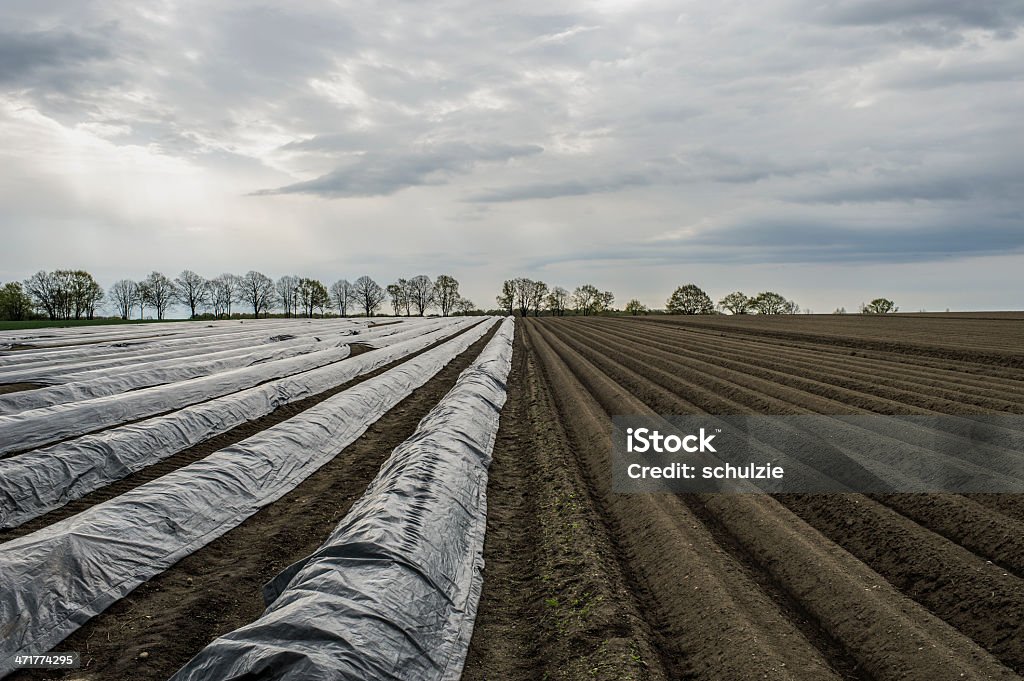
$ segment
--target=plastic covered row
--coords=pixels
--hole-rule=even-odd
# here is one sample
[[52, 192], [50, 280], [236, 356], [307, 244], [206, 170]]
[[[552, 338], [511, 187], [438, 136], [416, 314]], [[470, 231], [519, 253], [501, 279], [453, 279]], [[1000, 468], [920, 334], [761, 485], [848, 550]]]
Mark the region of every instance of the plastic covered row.
[[29, 345], [32, 351], [53, 348], [65, 349], [77, 346], [110, 342], [131, 342], [197, 336], [220, 333], [234, 329], [245, 330], [245, 325], [258, 325], [268, 328], [294, 323], [293, 319], [283, 320], [226, 320], [210, 322], [181, 322], [153, 324], [104, 326], [79, 326], [68, 328], [51, 328], [6, 332], [0, 336], [0, 344], [8, 347], [12, 345]]
[[327, 335], [347, 335], [360, 330], [349, 326], [326, 324], [280, 327], [274, 330], [262, 329], [240, 333], [189, 340], [183, 339], [177, 343], [170, 342], [133, 348], [113, 348], [91, 347], [85, 352], [80, 352], [61, 358], [39, 357], [0, 368], [0, 381], [48, 383], [63, 382], [66, 374], [117, 367], [127, 367], [134, 364], [194, 356], [223, 351], [257, 347], [266, 344]]
[[[411, 328], [386, 326], [357, 335], [350, 328], [344, 332], [320, 330], [317, 336], [309, 335], [291, 337], [275, 343], [201, 354], [194, 357], [194, 361], [184, 362], [177, 358], [134, 364], [112, 372], [110, 368], [63, 374], [58, 385], [0, 395], [0, 415], [13, 413], [110, 395], [137, 389], [176, 382], [338, 347], [353, 341], [368, 342], [383, 336], [394, 336], [399, 330]], [[47, 380], [54, 380], [49, 374], [43, 374]]]
[[107, 430], [0, 460], [0, 528], [14, 527], [222, 433], [264, 416], [283, 406], [324, 392], [403, 358], [479, 322], [478, 318], [465, 318], [453, 324], [409, 338], [394, 336], [397, 342], [315, 370], [279, 379], [161, 416]]
[[[166, 385], [155, 386], [126, 393], [101, 397], [83, 401], [40, 408], [0, 417], [0, 454], [22, 451], [124, 423], [167, 412], [254, 386], [267, 381], [313, 369], [345, 359], [350, 353], [350, 346], [337, 348], [237, 369]], [[406, 333], [419, 334], [423, 326]], [[393, 339], [402, 334], [392, 334]]]
[[268, 608], [258, 620], [216, 639], [173, 676], [171, 681], [267, 679], [277, 681], [391, 679], [405, 681], [456, 681], [460, 678], [473, 628], [482, 583], [487, 477], [511, 362], [513, 321], [508, 318], [475, 363], [462, 374], [453, 389], [420, 423], [414, 435], [396, 448], [368, 489], [318, 551], [286, 569], [263, 589]]
[[293, 339], [256, 348], [248, 347], [237, 350], [226, 350], [196, 356], [187, 361], [178, 358], [132, 365], [122, 370], [113, 371], [109, 369], [65, 375], [58, 385], [0, 395], [0, 415], [17, 413], [28, 410], [111, 395], [147, 387], [172, 383], [235, 369], [339, 347], [347, 344], [344, 340], [336, 339], [325, 341], [314, 339]]
[[478, 339], [493, 325], [488, 322], [336, 395], [290, 419], [191, 464], [38, 531], [0, 545], [0, 675], [10, 672], [15, 655], [46, 652], [84, 623], [152, 577], [240, 524], [261, 508], [280, 498], [333, 458], [390, 409], [424, 383]]

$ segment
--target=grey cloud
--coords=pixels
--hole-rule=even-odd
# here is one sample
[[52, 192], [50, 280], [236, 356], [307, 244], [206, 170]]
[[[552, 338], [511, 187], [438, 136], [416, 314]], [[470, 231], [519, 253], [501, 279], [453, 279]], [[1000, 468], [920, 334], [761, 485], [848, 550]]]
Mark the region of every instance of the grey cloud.
[[654, 179], [648, 175], [638, 173], [620, 175], [602, 179], [570, 180], [555, 182], [534, 183], [489, 190], [472, 195], [466, 200], [471, 203], [496, 203], [524, 201], [538, 199], [548, 199], [614, 192], [629, 188], [653, 184]]
[[390, 195], [402, 189], [414, 186], [443, 184], [450, 175], [468, 172], [479, 163], [500, 161], [542, 153], [543, 148], [533, 145], [483, 145], [449, 144], [443, 146], [410, 153], [368, 153], [358, 157], [347, 165], [312, 180], [297, 183], [278, 188], [258, 191], [255, 195], [294, 194], [313, 194], [330, 198]]
[[959, 0], [834, 0], [818, 6], [817, 13], [824, 21], [842, 25], [878, 25], [896, 23], [935, 21], [954, 26], [998, 30], [1012, 30], [1024, 23], [1024, 6], [1016, 0], [973, 0], [966, 2]]
[[69, 32], [52, 30], [33, 32], [0, 32], [0, 83], [28, 82], [42, 70], [64, 67], [79, 67], [85, 62], [110, 57], [109, 49], [98, 39]]

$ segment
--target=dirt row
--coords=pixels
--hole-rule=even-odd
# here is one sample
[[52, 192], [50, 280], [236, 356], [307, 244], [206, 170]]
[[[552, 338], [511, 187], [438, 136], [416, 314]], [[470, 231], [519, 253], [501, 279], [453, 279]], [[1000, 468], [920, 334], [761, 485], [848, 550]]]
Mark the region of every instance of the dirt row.
[[[585, 483], [577, 490], [594, 506], [638, 608], [653, 633], [652, 643], [669, 678], [870, 678], [874, 679], [1013, 678], [1024, 669], [1022, 563], [1020, 523], [994, 506], [956, 495], [896, 495], [892, 497], [787, 495], [783, 497], [614, 495], [609, 492], [609, 416], [624, 413], [911, 413], [926, 406], [904, 399], [914, 391], [864, 382], [869, 391], [835, 385], [838, 374], [820, 370], [819, 353], [800, 367], [791, 353], [786, 373], [772, 367], [773, 353], [746, 350], [747, 334], [727, 334], [716, 357], [713, 340], [694, 355], [691, 344], [669, 334], [623, 333], [624, 320], [528, 320], [524, 326], [526, 342], [538, 356], [538, 373], [554, 397], [547, 420], [565, 423], [565, 442]], [[504, 580], [488, 573], [484, 596]], [[957, 404], [952, 393], [933, 405], [944, 408]], [[552, 678], [588, 678], [555, 672]], [[948, 367], [973, 359], [943, 360]], [[1014, 499], [999, 502], [1015, 508]]]
[[1024, 367], [1024, 359], [1018, 351], [1024, 343], [1024, 320], [1017, 318], [998, 319], [980, 323], [975, 319], [915, 317], [896, 315], [697, 315], [693, 316], [652, 316], [648, 318], [654, 323], [723, 330], [731, 333], [786, 340], [810, 341], [845, 347], [887, 351], [952, 360], [966, 360], [998, 366]]
[[57, 651], [81, 651], [85, 668], [67, 672], [34, 670], [12, 674], [11, 679], [61, 678], [134, 681], [165, 680], [214, 638], [256, 619], [265, 610], [261, 595], [262, 586], [288, 565], [310, 554], [320, 545], [363, 492], [393, 448], [412, 435], [420, 419], [451, 389], [460, 372], [476, 358], [498, 325], [417, 390], [368, 428], [364, 435], [284, 497], [259, 511], [233, 530], [184, 559], [106, 610], [56, 647]]
[[[937, 587], [925, 596], [926, 586], [908, 586], [906, 593], [918, 596], [946, 620], [968, 632], [988, 649], [1019, 670], [1024, 666], [1024, 653], [1019, 626], [1023, 598], [1019, 567], [1024, 556], [1021, 552], [1021, 536], [1005, 532], [1015, 524], [1004, 516], [972, 509], [986, 521], [979, 526], [964, 524], [945, 536], [984, 534], [984, 528], [994, 529], [987, 541], [963, 542], [974, 548], [982, 548], [984, 556], [973, 555], [938, 535], [891, 513], [871, 512], [877, 505], [862, 497], [844, 508], [841, 496], [819, 497], [817, 506], [798, 506], [792, 499], [789, 504], [802, 510], [801, 516], [823, 529], [830, 527], [835, 530], [828, 535], [896, 583], [908, 584], [908, 574], [917, 580], [928, 580]], [[918, 504], [910, 515], [927, 526], [947, 524], [952, 510], [972, 503], [952, 495], [928, 495], [929, 504]], [[608, 370], [628, 380], [633, 376], [608, 361], [608, 357], [628, 355], [635, 362], [641, 350], [632, 348], [626, 353], [617, 342], [613, 345], [574, 346], [603, 361]], [[674, 396], [680, 387], [669, 381], [661, 381], [669, 389], [650, 397], [648, 403], [661, 413], [686, 413], [688, 405]], [[815, 403], [815, 394], [805, 393], [801, 406], [811, 411], [827, 412], [830, 402]], [[903, 494], [882, 499], [895, 507], [906, 509], [912, 505]], [[745, 405], [750, 413], [763, 406], [763, 399], [752, 393]], [[1017, 575], [987, 563], [984, 559], [991, 556], [1016, 571]], [[572, 328], [555, 328], [571, 341]], [[873, 529], [869, 535], [840, 528]], [[909, 564], [904, 560], [907, 555], [919, 555], [919, 560]], [[677, 365], [670, 373], [677, 375], [683, 370]], [[975, 603], [971, 608], [963, 607], [965, 601]], [[690, 402], [695, 398], [691, 389], [688, 395]], [[831, 526], [823, 521], [827, 517], [833, 521]]]

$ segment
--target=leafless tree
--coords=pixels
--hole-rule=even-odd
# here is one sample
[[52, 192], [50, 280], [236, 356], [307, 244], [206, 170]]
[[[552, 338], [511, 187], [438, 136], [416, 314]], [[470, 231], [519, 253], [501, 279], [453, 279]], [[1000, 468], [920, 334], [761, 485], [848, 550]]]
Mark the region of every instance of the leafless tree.
[[274, 302], [275, 287], [272, 279], [261, 273], [254, 271], [250, 271], [242, 277], [241, 288], [243, 293], [242, 298], [252, 307], [255, 318], [259, 318], [260, 313], [268, 313]]
[[144, 281], [143, 295], [146, 299], [145, 303], [156, 310], [158, 320], [164, 320], [167, 310], [177, 299], [177, 292], [174, 282], [161, 273], [153, 271]]
[[338, 310], [340, 316], [345, 317], [349, 315], [350, 308], [354, 305], [355, 299], [354, 287], [345, 278], [334, 283], [331, 287], [330, 292], [332, 301], [334, 305]]
[[408, 282], [404, 279], [399, 279], [398, 281], [387, 286], [386, 291], [391, 303], [395, 316], [399, 316], [403, 310], [408, 310], [410, 304], [408, 298]]
[[456, 302], [454, 308], [457, 313], [463, 315], [468, 315], [476, 309], [475, 303], [467, 298], [460, 296]]
[[210, 297], [210, 283], [203, 277], [193, 271], [185, 269], [175, 280], [176, 292], [177, 299], [189, 307], [191, 318], [195, 318], [200, 307], [208, 304]]
[[298, 315], [298, 290], [300, 278], [293, 275], [288, 275], [280, 277], [276, 284], [276, 294], [286, 317], [291, 317], [293, 314]]
[[57, 283], [50, 272], [40, 271], [24, 281], [23, 287], [25, 292], [31, 299], [37, 308], [43, 310], [47, 317], [52, 320], [57, 319], [58, 296]]
[[363, 309], [366, 317], [372, 316], [380, 306], [385, 297], [384, 290], [371, 278], [365, 275], [358, 278], [353, 286], [355, 298], [358, 303]]
[[538, 317], [541, 309], [548, 294], [549, 289], [547, 284], [541, 281], [534, 281], [532, 284], [528, 301], [534, 312], [534, 316]]
[[423, 316], [426, 310], [434, 304], [434, 285], [429, 276], [423, 275], [418, 275], [411, 278], [408, 282], [408, 294], [411, 304], [416, 310], [419, 316]]
[[555, 286], [546, 297], [546, 306], [552, 315], [564, 316], [567, 303], [569, 299], [569, 292], [561, 286]]
[[230, 317], [233, 304], [241, 301], [241, 280], [237, 275], [226, 273], [211, 280], [211, 296], [215, 315], [219, 317], [223, 316]]
[[122, 319], [127, 320], [129, 319], [134, 308], [138, 302], [139, 292], [138, 286], [134, 281], [123, 279], [114, 283], [109, 290], [109, 297]]
[[516, 281], [515, 279], [512, 280], [504, 280], [501, 293], [496, 297], [496, 301], [499, 306], [506, 311], [508, 315], [512, 315], [513, 308], [515, 303]]
[[588, 284], [579, 286], [575, 289], [572, 295], [572, 301], [575, 308], [578, 312], [584, 315], [590, 315], [595, 311], [599, 303], [600, 292], [595, 286]]
[[148, 303], [150, 297], [148, 293], [148, 284], [146, 280], [144, 280], [137, 283], [137, 288], [138, 296], [136, 301], [139, 307], [139, 319], [141, 320], [145, 319], [145, 309]]
[[438, 276], [434, 283], [434, 300], [436, 305], [440, 308], [443, 317], [449, 316], [459, 298], [459, 283], [454, 277], [444, 274]]
[[520, 277], [513, 280], [515, 305], [519, 308], [520, 314], [523, 318], [528, 315], [532, 298], [534, 282], [528, 278]]

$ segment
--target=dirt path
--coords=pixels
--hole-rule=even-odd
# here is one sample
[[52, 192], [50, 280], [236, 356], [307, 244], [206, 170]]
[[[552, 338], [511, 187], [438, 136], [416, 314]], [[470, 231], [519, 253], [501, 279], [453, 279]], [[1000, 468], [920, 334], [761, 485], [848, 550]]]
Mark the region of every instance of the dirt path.
[[645, 679], [656, 680], [666, 678], [661, 659], [631, 591], [618, 566], [606, 530], [590, 499], [565, 433], [557, 418], [550, 391], [543, 380], [530, 338], [518, 324], [508, 398], [502, 416], [488, 485], [488, 526], [485, 547], [484, 589], [463, 680], [532, 681], [536, 679]]

